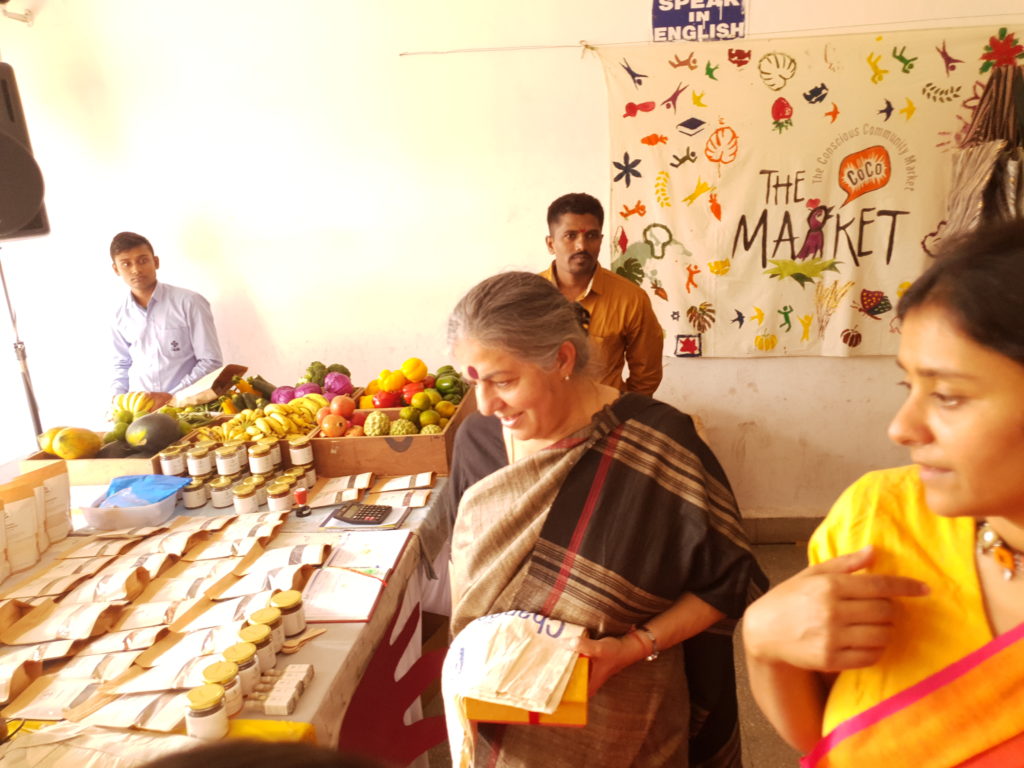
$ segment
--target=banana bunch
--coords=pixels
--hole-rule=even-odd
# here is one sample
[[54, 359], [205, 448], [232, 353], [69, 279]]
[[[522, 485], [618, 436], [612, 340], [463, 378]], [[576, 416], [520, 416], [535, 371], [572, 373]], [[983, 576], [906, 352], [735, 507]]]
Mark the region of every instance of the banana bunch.
[[197, 434], [198, 439], [207, 439], [220, 442], [257, 440], [262, 437], [272, 437], [284, 439], [291, 439], [308, 434], [316, 425], [316, 412], [327, 404], [325, 396], [315, 393], [311, 393], [284, 404], [270, 404], [262, 408], [242, 410], [228, 421], [219, 425], [200, 427]]
[[111, 422], [130, 422], [143, 415], [153, 412], [156, 404], [147, 392], [129, 392], [115, 395], [112, 405]]

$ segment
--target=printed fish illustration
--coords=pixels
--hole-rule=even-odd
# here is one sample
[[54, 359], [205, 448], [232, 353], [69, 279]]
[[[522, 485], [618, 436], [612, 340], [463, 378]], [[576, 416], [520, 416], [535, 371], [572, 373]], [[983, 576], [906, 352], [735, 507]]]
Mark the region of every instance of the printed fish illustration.
[[650, 146], [655, 146], [663, 143], [667, 143], [667, 137], [656, 133], [653, 133], [641, 139], [641, 143]]

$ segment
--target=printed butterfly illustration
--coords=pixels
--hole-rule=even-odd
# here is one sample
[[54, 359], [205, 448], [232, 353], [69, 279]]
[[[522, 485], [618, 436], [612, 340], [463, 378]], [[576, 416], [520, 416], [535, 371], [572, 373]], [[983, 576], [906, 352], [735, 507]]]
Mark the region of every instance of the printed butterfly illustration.
[[883, 291], [876, 291], [862, 290], [860, 296], [860, 307], [855, 302], [851, 306], [869, 317], [878, 320], [880, 315], [893, 309], [892, 304]]

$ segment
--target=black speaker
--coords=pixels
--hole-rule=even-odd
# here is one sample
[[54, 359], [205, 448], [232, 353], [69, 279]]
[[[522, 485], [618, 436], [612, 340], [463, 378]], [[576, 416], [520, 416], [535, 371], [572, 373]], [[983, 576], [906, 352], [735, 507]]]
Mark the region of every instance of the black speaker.
[[44, 186], [41, 172], [33, 157], [25, 119], [12, 67], [8, 64], [0, 62], [0, 240], [47, 234], [50, 230], [43, 202]]

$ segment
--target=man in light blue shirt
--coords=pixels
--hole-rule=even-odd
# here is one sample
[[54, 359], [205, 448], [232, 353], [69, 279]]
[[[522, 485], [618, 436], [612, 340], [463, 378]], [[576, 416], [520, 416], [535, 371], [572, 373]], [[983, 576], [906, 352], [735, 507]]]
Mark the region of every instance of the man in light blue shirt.
[[143, 391], [152, 393], [158, 405], [168, 401], [173, 394], [222, 366], [222, 356], [209, 302], [196, 292], [157, 282], [158, 259], [149, 241], [144, 236], [124, 231], [113, 238], [110, 248], [113, 270], [130, 287], [130, 292], [115, 313], [112, 331], [114, 363], [113, 395], [127, 392]]

